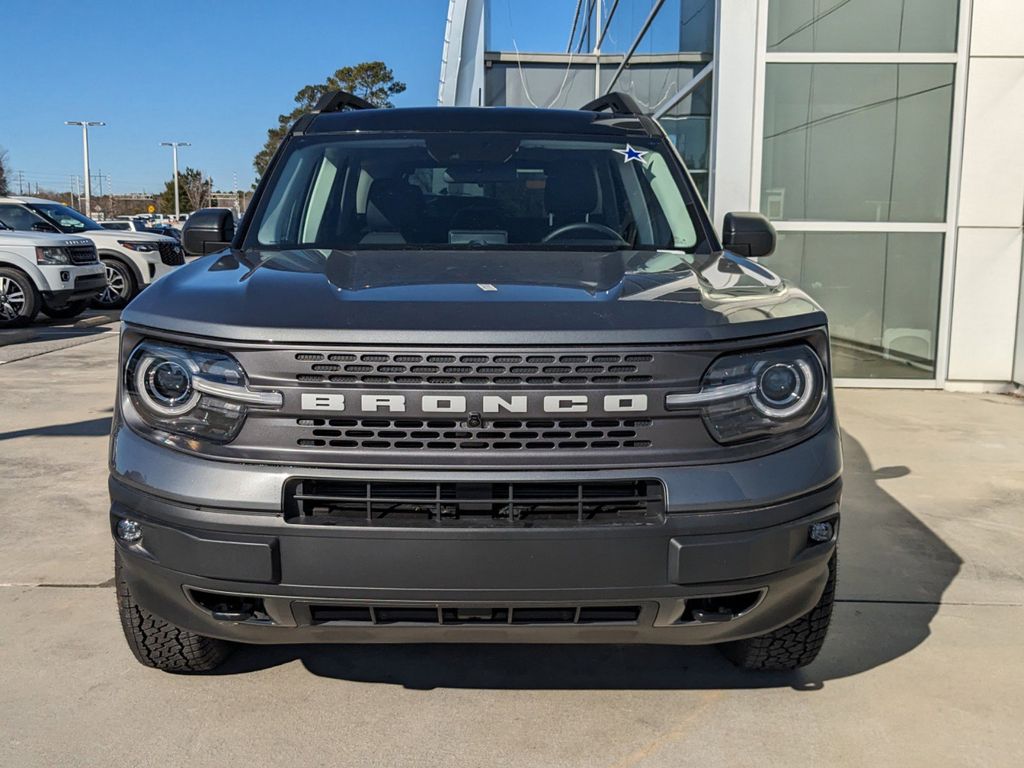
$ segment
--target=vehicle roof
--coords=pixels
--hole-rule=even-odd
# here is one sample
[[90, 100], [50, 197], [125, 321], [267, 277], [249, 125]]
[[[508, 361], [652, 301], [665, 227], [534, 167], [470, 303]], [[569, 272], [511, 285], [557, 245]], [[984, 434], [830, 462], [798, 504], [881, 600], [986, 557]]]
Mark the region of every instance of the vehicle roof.
[[609, 136], [637, 135], [650, 136], [654, 135], [638, 116], [579, 110], [500, 107], [422, 107], [415, 108], [349, 110], [316, 114], [308, 123], [296, 126], [295, 133], [314, 134], [361, 131], [424, 132], [444, 132], [467, 131], [586, 134]]
[[50, 203], [65, 204], [58, 201], [28, 196], [5, 196], [7, 197], [0, 196], [0, 202], [31, 203]]

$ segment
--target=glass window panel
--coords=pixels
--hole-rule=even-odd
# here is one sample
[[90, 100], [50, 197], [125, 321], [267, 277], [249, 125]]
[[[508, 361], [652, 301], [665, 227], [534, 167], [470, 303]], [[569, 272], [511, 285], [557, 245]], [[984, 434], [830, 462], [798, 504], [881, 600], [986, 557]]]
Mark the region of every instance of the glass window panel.
[[777, 251], [766, 265], [792, 283], [798, 285], [820, 303], [829, 315], [835, 377], [853, 378], [929, 379], [934, 377], [944, 234], [940, 233], [808, 233], [780, 232]]
[[[714, 49], [715, 0], [666, 0], [637, 49], [637, 53], [642, 54], [681, 52], [711, 54]], [[602, 47], [602, 53], [623, 53], [628, 50], [647, 18], [656, 0], [620, 0], [608, 28]], [[605, 15], [611, 9], [611, 0], [604, 0], [603, 5]]]
[[675, 105], [660, 119], [660, 123], [681, 154], [691, 173], [707, 172], [709, 165], [709, 150], [711, 117], [712, 79], [709, 77], [690, 94]]
[[952, 108], [953, 65], [907, 64], [769, 64], [766, 76], [761, 210], [771, 218], [796, 220], [937, 222], [944, 221]]
[[959, 6], [958, 0], [770, 0], [768, 16], [768, 52], [955, 52]]

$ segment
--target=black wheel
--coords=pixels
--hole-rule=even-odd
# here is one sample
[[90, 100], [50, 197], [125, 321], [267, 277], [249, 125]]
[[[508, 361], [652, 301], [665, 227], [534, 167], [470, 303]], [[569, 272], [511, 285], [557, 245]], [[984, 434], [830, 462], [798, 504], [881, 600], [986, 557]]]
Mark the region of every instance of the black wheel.
[[14, 269], [6, 268], [0, 268], [0, 328], [14, 328], [28, 325], [36, 318], [41, 306], [41, 299], [32, 281], [24, 274]]
[[134, 296], [137, 290], [135, 279], [129, 267], [122, 262], [112, 257], [101, 257], [106, 273], [106, 287], [91, 301], [94, 307], [102, 309], [117, 309], [122, 308], [128, 304]]
[[231, 653], [232, 645], [225, 641], [200, 635], [178, 627], [147, 611], [135, 603], [123, 574], [123, 566], [120, 553], [115, 549], [115, 578], [118, 608], [123, 631], [129, 646], [138, 661], [145, 666], [175, 673], [199, 673], [212, 671]]
[[735, 665], [744, 669], [768, 671], [782, 671], [791, 670], [808, 665], [816, 659], [824, 643], [830, 623], [835, 599], [837, 556], [833, 555], [829, 563], [829, 576], [823, 593], [817, 604], [807, 613], [789, 624], [764, 635], [721, 645], [721, 650]]
[[44, 304], [42, 307], [42, 313], [53, 319], [68, 319], [76, 317], [86, 310], [91, 304], [92, 299], [85, 299], [69, 302], [64, 306], [57, 308], [50, 307]]

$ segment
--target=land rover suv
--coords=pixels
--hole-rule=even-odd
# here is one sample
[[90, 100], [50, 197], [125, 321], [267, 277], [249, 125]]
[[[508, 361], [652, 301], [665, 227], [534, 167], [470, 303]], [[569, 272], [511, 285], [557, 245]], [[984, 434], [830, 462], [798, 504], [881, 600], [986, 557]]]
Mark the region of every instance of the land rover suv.
[[205, 255], [151, 286], [125, 310], [110, 460], [111, 524], [120, 615], [128, 644], [142, 664], [181, 673], [212, 670], [235, 643], [472, 642], [716, 644], [745, 669], [790, 669], [812, 662], [823, 644], [834, 597], [842, 457], [833, 401], [826, 316], [812, 300], [753, 259], [770, 255], [776, 238], [770, 225], [755, 213], [728, 214], [719, 239], [678, 154], [660, 127], [627, 97], [613, 93], [576, 111], [498, 108], [379, 109], [337, 92], [296, 122], [278, 150], [236, 232], [230, 211], [197, 212], [184, 229], [186, 248]]
[[146, 232], [122, 232], [108, 229], [74, 209], [58, 202], [32, 197], [0, 197], [0, 218], [15, 230], [62, 233], [91, 241], [98, 252], [105, 271], [106, 283], [93, 300], [93, 306], [104, 309], [118, 309], [123, 307], [148, 285], [185, 262], [184, 252], [174, 238]]

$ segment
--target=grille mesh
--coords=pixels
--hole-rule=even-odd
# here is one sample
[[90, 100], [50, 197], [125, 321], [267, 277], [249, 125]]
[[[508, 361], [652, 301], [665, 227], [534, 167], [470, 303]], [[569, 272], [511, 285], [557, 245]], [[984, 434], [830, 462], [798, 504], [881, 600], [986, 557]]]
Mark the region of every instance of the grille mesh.
[[476, 386], [557, 385], [600, 385], [650, 382], [653, 378], [651, 368], [655, 357], [647, 353], [512, 354], [506, 353], [452, 354], [393, 352], [368, 353], [297, 353], [294, 360], [305, 364], [296, 376], [297, 382], [386, 385], [457, 385]]
[[174, 243], [164, 242], [159, 242], [158, 245], [162, 263], [169, 266], [179, 266], [185, 264], [184, 253], [180, 246]]
[[98, 262], [98, 257], [96, 249], [94, 245], [83, 245], [81, 246], [70, 246], [67, 250], [69, 251], [71, 262], [77, 265], [93, 263]]
[[650, 447], [651, 441], [645, 431], [654, 425], [651, 419], [497, 420], [473, 428], [454, 420], [439, 420], [360, 418], [321, 419], [303, 418], [295, 421], [303, 430], [297, 441], [298, 446], [366, 450], [442, 450], [446, 449], [496, 451], [576, 449], [622, 449]]

